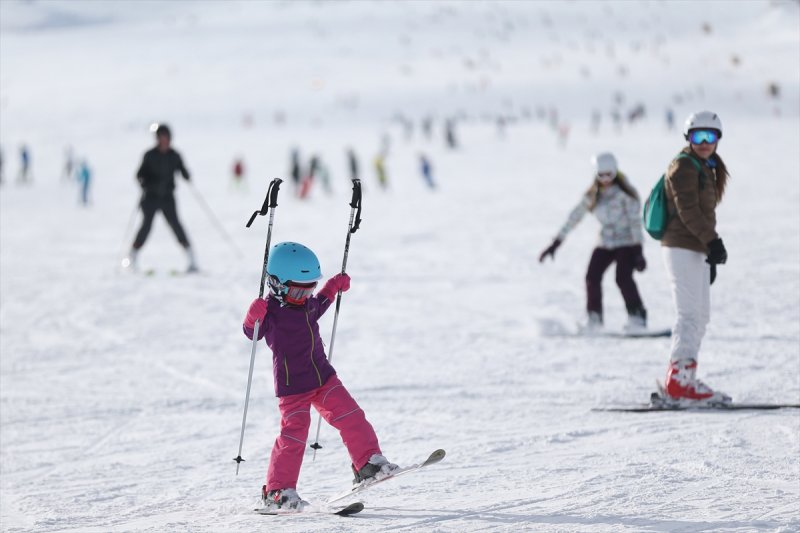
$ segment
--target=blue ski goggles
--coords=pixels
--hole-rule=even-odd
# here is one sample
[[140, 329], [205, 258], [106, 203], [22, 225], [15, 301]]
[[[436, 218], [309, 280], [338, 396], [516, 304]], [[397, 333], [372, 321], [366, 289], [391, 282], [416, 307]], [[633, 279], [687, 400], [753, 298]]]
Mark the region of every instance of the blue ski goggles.
[[704, 143], [709, 144], [714, 144], [719, 140], [720, 136], [719, 132], [715, 130], [711, 129], [698, 129], [692, 130], [689, 134], [689, 139], [691, 143], [695, 145], [699, 145]]

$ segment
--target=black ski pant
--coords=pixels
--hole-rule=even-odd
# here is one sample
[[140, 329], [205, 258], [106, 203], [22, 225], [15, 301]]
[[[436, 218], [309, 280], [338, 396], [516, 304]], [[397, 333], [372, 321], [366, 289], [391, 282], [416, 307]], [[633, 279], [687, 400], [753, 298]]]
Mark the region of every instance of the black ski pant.
[[626, 246], [612, 249], [595, 248], [592, 254], [586, 275], [587, 307], [587, 312], [597, 312], [602, 316], [603, 311], [602, 298], [602, 279], [605, 272], [612, 263], [616, 261], [616, 283], [621, 292], [627, 309], [629, 313], [633, 310], [643, 308], [642, 302], [636, 284], [633, 279], [634, 263], [639, 253], [639, 246]]
[[133, 249], [138, 249], [142, 247], [146, 240], [151, 229], [153, 220], [156, 212], [160, 210], [163, 214], [180, 244], [185, 248], [189, 248], [190, 244], [183, 228], [178, 219], [174, 195], [170, 194], [164, 196], [145, 193], [140, 204], [143, 215], [142, 225], [137, 234], [133, 244]]

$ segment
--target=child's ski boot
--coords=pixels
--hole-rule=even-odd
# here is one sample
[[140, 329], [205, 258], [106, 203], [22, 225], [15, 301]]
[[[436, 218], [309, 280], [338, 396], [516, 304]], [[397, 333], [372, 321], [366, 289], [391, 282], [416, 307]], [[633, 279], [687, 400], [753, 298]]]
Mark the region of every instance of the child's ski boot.
[[365, 482], [371, 482], [383, 479], [392, 475], [395, 471], [399, 469], [398, 465], [391, 463], [382, 454], [374, 454], [364, 466], [358, 470], [352, 467], [354, 474], [354, 484]]
[[309, 505], [309, 502], [303, 500], [298, 494], [295, 489], [290, 488], [267, 491], [265, 484], [262, 488], [262, 509], [268, 511], [274, 511], [278, 510], [289, 511], [301, 511], [304, 507]]

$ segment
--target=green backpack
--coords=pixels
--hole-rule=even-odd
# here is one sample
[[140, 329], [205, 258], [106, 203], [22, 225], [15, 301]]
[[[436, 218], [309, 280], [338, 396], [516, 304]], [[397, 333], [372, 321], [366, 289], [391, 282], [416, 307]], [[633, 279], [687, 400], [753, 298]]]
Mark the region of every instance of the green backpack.
[[[669, 209], [665, 187], [665, 175], [662, 175], [650, 193], [644, 205], [643, 214], [643, 221], [644, 227], [648, 234], [655, 239], [659, 240], [663, 237], [672, 215]], [[674, 159], [688, 158], [699, 173], [701, 180], [703, 175], [701, 164], [693, 157], [684, 153], [680, 153]]]

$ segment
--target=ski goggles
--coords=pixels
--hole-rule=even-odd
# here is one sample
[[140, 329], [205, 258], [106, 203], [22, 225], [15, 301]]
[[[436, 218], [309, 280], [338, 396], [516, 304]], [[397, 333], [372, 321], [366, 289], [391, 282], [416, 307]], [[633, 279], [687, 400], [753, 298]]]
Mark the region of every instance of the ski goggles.
[[286, 292], [283, 298], [286, 303], [297, 305], [302, 305], [307, 299], [313, 295], [313, 292], [317, 285], [316, 280], [315, 282], [305, 283], [288, 282], [286, 285]]
[[610, 181], [616, 177], [616, 173], [614, 172], [609, 171], [607, 172], [599, 172], [596, 174], [596, 178], [601, 181], [607, 182]]
[[716, 130], [710, 129], [694, 129], [689, 134], [689, 139], [691, 143], [695, 145], [699, 145], [704, 143], [709, 144], [713, 144], [717, 142], [720, 138], [720, 134]]

